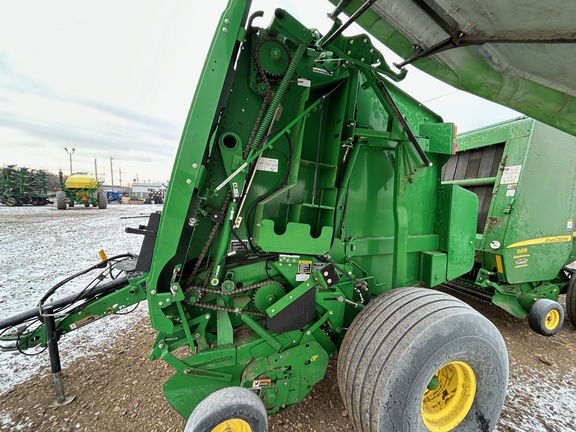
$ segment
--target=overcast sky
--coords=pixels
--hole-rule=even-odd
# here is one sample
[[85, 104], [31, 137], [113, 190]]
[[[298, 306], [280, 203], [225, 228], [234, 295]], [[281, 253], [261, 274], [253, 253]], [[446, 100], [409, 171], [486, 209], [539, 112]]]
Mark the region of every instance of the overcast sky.
[[[75, 149], [72, 159], [73, 171], [104, 174], [106, 182], [110, 183], [111, 157], [115, 185], [120, 181], [120, 170], [123, 185], [137, 178], [141, 181], [169, 181], [174, 158], [198, 77], [217, 22], [227, 1], [221, 0], [200, 3], [196, 0], [100, 0], [96, 1], [58, 0], [22, 0], [2, 3], [0, 7], [0, 159], [0, 165], [15, 165], [69, 174], [69, 156], [63, 148]], [[518, 116], [514, 111], [486, 102], [434, 80], [413, 68], [401, 87], [449, 121], [457, 122], [460, 132]], [[274, 7], [285, 8], [308, 26], [326, 31], [332, 23], [325, 17], [334, 7], [326, 0], [258, 0], [253, 2], [253, 9], [264, 10], [267, 14], [255, 24], [267, 25]], [[390, 63], [398, 60], [387, 51], [386, 60]], [[353, 34], [362, 31], [352, 26], [346, 34]]]

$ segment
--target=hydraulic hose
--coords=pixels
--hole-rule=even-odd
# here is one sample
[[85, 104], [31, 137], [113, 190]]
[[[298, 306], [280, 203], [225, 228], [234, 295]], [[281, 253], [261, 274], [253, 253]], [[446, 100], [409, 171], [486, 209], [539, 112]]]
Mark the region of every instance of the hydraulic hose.
[[[72, 301], [86, 300], [91, 299], [99, 295], [106, 294], [115, 291], [128, 285], [128, 281], [126, 277], [120, 277], [107, 283], [103, 283], [86, 293], [78, 299], [78, 294], [74, 294], [60, 298], [49, 304], [53, 308], [58, 308], [69, 305]], [[34, 308], [20, 313], [7, 318], [0, 321], [0, 331], [23, 323], [30, 319], [39, 317], [39, 311], [38, 306]]]

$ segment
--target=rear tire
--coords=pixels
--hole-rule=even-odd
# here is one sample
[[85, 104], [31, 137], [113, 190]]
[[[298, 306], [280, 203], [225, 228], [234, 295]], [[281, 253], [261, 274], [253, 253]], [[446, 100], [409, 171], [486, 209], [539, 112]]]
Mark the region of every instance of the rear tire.
[[261, 400], [254, 392], [242, 387], [227, 387], [213, 393], [203, 400], [194, 410], [186, 423], [185, 432], [208, 432], [214, 429], [221, 431], [238, 431], [264, 432], [268, 431], [268, 419], [266, 410]]
[[566, 312], [569, 319], [572, 325], [576, 327], [576, 275], [572, 272], [568, 286], [566, 294]]
[[67, 203], [67, 197], [65, 192], [63, 191], [57, 191], [56, 194], [56, 201], [57, 209], [61, 210], [66, 209]]
[[98, 208], [101, 209], [106, 209], [107, 207], [108, 202], [107, 201], [107, 197], [105, 193], [103, 192], [98, 192], [97, 194]]
[[530, 328], [537, 333], [546, 336], [552, 336], [559, 332], [562, 326], [564, 318], [564, 311], [562, 307], [558, 302], [548, 299], [540, 299], [533, 304], [529, 311], [528, 320]]
[[493, 431], [502, 408], [506, 392], [508, 372], [508, 356], [503, 338], [493, 324], [466, 304], [446, 294], [428, 289], [398, 288], [381, 295], [360, 312], [350, 327], [343, 341], [338, 360], [338, 381], [342, 397], [356, 430], [388, 431], [429, 430], [444, 432], [452, 430], [471, 431]]

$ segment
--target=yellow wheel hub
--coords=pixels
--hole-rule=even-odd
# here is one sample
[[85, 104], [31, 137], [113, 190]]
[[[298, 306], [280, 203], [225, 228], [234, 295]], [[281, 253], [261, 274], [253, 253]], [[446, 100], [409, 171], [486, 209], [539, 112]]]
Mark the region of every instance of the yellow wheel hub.
[[422, 418], [425, 425], [432, 432], [444, 432], [451, 431], [464, 420], [472, 405], [475, 397], [477, 384], [474, 372], [468, 364], [462, 361], [454, 361], [443, 366], [434, 376], [424, 394], [422, 405]]
[[559, 325], [560, 321], [560, 313], [556, 310], [553, 309], [548, 312], [545, 318], [545, 325], [546, 329], [551, 330], [553, 330]]
[[229, 419], [219, 424], [213, 428], [211, 432], [253, 432], [250, 426], [247, 422], [242, 419]]

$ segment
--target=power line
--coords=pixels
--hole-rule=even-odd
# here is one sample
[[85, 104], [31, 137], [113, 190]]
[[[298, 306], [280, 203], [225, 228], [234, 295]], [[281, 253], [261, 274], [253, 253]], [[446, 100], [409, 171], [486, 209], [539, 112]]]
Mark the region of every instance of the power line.
[[448, 93], [432, 98], [425, 101], [421, 102], [423, 104], [445, 97], [451, 95], [460, 91], [461, 90], [455, 90]]

